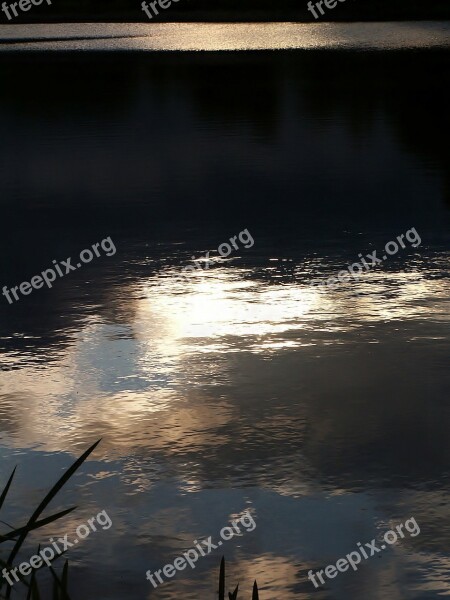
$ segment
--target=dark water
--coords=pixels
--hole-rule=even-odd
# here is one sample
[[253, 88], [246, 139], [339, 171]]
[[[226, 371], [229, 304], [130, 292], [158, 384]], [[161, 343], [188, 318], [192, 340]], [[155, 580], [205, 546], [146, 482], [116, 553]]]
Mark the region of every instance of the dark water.
[[[34, 535], [33, 541], [46, 545], [49, 537], [69, 532], [105, 508], [114, 523], [69, 551], [74, 599], [215, 598], [218, 562], [224, 553], [229, 563], [230, 584], [240, 581], [244, 600], [257, 577], [263, 598], [428, 599], [449, 595], [449, 271], [450, 196], [447, 91], [449, 52], [287, 52], [97, 55], [3, 55], [0, 59], [1, 189], [2, 233], [0, 237], [1, 285], [12, 287], [111, 235], [118, 252], [102, 257], [10, 305], [0, 296], [0, 415], [1, 487], [15, 464], [20, 465], [11, 502], [2, 519], [20, 523], [69, 462], [100, 436], [103, 443], [60, 497], [60, 507], [77, 504], [80, 508], [64, 521]], [[145, 578], [146, 569], [160, 569], [203, 537], [212, 536], [248, 508], [258, 525], [155, 590]], [[316, 591], [305, 573], [322, 568], [413, 516], [420, 526], [420, 535], [403, 540]], [[385, 244], [413, 228], [420, 235], [420, 247], [410, 244], [358, 279], [327, 290], [310, 282], [328, 278], [375, 249], [382, 255]], [[246, 249], [242, 243], [227, 259], [218, 258], [217, 247], [247, 228], [255, 243]], [[214, 259], [209, 268], [191, 274], [184, 283], [174, 276], [208, 251]]]

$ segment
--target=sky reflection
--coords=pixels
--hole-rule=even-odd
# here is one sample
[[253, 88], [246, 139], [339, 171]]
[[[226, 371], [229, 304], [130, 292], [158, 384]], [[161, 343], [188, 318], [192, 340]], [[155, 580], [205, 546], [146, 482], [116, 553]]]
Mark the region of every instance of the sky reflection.
[[[162, 566], [203, 536], [216, 535], [231, 517], [249, 508], [257, 521], [257, 530], [226, 546], [232, 583], [240, 581], [245, 598], [257, 576], [265, 598], [309, 598], [315, 592], [304, 573], [332, 562], [385, 529], [414, 515], [421, 527], [420, 537], [407, 539], [356, 574], [342, 574], [317, 596], [341, 600], [352, 598], [420, 600], [448, 594], [449, 486], [449, 357], [448, 146], [441, 120], [447, 114], [443, 82], [434, 72], [445, 72], [447, 54], [321, 53], [155, 54], [136, 57], [65, 55], [51, 61], [22, 56], [4, 68], [5, 91], [0, 100], [0, 120], [4, 126], [1, 206], [6, 228], [0, 242], [3, 282], [12, 285], [29, 278], [57, 258], [68, 257], [109, 234], [117, 245], [117, 255], [91, 265], [14, 305], [0, 304], [0, 486], [15, 465], [19, 465], [12, 504], [2, 519], [20, 521], [73, 458], [102, 436], [102, 443], [58, 501], [80, 507], [69, 519], [45, 532], [50, 538], [106, 508], [114, 526], [80, 545], [70, 556], [76, 598], [195, 600], [216, 590], [219, 553], [152, 593], [144, 571]], [[408, 248], [356, 281], [330, 291], [311, 285], [313, 279], [326, 279], [357, 259], [358, 253], [378, 248], [413, 225], [421, 233], [422, 247]], [[195, 256], [214, 249], [245, 225], [256, 243], [180, 283], [174, 277]], [[29, 88], [41, 91], [30, 104]]]

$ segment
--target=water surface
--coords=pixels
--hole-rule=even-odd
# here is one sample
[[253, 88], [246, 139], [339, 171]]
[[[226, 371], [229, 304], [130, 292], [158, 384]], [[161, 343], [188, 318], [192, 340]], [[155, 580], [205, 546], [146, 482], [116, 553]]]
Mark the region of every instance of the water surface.
[[445, 21], [436, 22], [430, 21], [410, 22], [373, 23], [171, 23], [128, 23], [124, 24], [102, 23], [0, 25], [0, 46], [2, 50], [53, 50], [62, 51], [75, 50], [172, 51], [176, 50], [191, 51], [303, 49], [376, 49], [380, 50], [450, 47], [450, 23]]
[[[91, 443], [102, 436], [102, 444], [61, 496], [60, 506], [79, 505], [72, 517], [33, 536], [36, 544], [70, 531], [104, 508], [114, 523], [69, 551], [74, 599], [214, 598], [220, 551], [154, 591], [145, 577], [146, 569], [159, 569], [203, 536], [214, 538], [228, 521], [248, 507], [256, 519], [257, 529], [224, 545], [232, 583], [239, 581], [245, 599], [256, 576], [264, 598], [297, 598], [437, 599], [449, 593], [449, 291], [448, 101], [443, 73], [448, 72], [448, 51], [395, 53], [303, 52], [120, 54], [3, 54], [0, 63], [4, 90], [0, 99], [2, 208], [1, 284], [11, 287], [110, 235], [115, 240], [117, 255], [102, 258], [10, 306], [0, 297], [0, 487], [16, 463], [19, 467], [11, 504], [2, 519], [19, 523], [66, 466]], [[366, 563], [360, 571], [342, 574], [317, 593], [306, 577], [308, 569], [320, 569], [413, 515], [422, 532]], [[420, 233], [422, 245], [404, 249], [356, 282], [328, 291], [312, 285], [412, 228]], [[247, 227], [255, 242], [224, 259], [217, 257], [218, 246]], [[216, 258], [208, 270], [192, 274], [184, 284], [175, 279], [180, 269], [209, 251]]]

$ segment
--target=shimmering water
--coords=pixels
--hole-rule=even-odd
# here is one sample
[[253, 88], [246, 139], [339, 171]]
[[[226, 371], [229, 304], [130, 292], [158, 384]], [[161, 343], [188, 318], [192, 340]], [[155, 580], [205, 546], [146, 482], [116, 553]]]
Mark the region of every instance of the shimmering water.
[[316, 23], [312, 24], [290, 23], [123, 23], [0, 25], [0, 46], [2, 50], [131, 50], [140, 51], [157, 50], [161, 51], [174, 50], [215, 50], [326, 49], [392, 49], [450, 47], [450, 22], [420, 21], [384, 23]]
[[[75, 514], [33, 537], [36, 544], [67, 532], [104, 508], [114, 523], [69, 551], [74, 599], [215, 598], [218, 562], [223, 551], [229, 561], [230, 585], [240, 580], [243, 598], [249, 598], [252, 581], [257, 577], [264, 598], [303, 598], [432, 599], [449, 594], [449, 272], [448, 102], [443, 74], [449, 70], [447, 51], [396, 53], [245, 53], [122, 55], [4, 55], [0, 60], [4, 90], [0, 100], [2, 235], [0, 239], [2, 285], [13, 286], [110, 235], [116, 244], [116, 256], [101, 258], [10, 306], [0, 296], [0, 489], [15, 464], [19, 465], [12, 501], [2, 519], [19, 523], [70, 461], [98, 437], [104, 441], [61, 496], [60, 506], [79, 505]], [[244, 508], [251, 508], [258, 527], [153, 591], [144, 571], [161, 568], [203, 536], [213, 536]], [[306, 578], [307, 570], [322, 568], [412, 515], [422, 531], [368, 562], [356, 573], [343, 573], [318, 593]], [[357, 281], [326, 291], [310, 283], [329, 276], [413, 227], [421, 234], [422, 246], [406, 248]], [[217, 258], [217, 247], [247, 227], [256, 242], [224, 259]], [[181, 269], [210, 250], [215, 259], [208, 270], [192, 274], [184, 285], [173, 278]]]

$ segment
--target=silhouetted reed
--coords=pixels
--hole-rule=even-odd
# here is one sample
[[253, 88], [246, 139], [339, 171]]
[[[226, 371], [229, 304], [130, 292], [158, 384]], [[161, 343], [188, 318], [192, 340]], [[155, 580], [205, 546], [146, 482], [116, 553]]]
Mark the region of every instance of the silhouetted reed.
[[[220, 567], [219, 578], [219, 600], [225, 600], [225, 561], [224, 556], [221, 561]], [[233, 592], [228, 592], [228, 600], [238, 600], [239, 583]], [[252, 600], [259, 600], [259, 593], [257, 584], [256, 579], [254, 582], [252, 596]]]
[[[26, 540], [29, 533], [62, 518], [74, 510], [75, 506], [41, 519], [40, 516], [62, 488], [98, 445], [100, 439], [82, 454], [60, 478], [46, 495], [27, 521], [25, 525], [17, 528], [13, 528], [7, 533], [0, 535], [0, 544], [11, 542], [13, 546], [6, 561], [0, 559], [0, 568], [10, 570], [17, 555]], [[66, 560], [60, 578], [52, 567], [49, 567], [54, 582], [51, 600], [70, 600], [68, 592], [68, 561]], [[22, 575], [18, 575], [20, 583], [27, 589], [27, 600], [42, 600], [37, 580], [37, 571], [45, 567], [41, 566], [37, 569], [33, 569], [29, 578]], [[16, 468], [14, 468], [0, 496], [0, 512], [4, 504], [16, 472]], [[1, 577], [0, 582], [0, 597], [6, 600], [10, 598], [12, 587]], [[39, 545], [38, 554], [40, 549]]]

